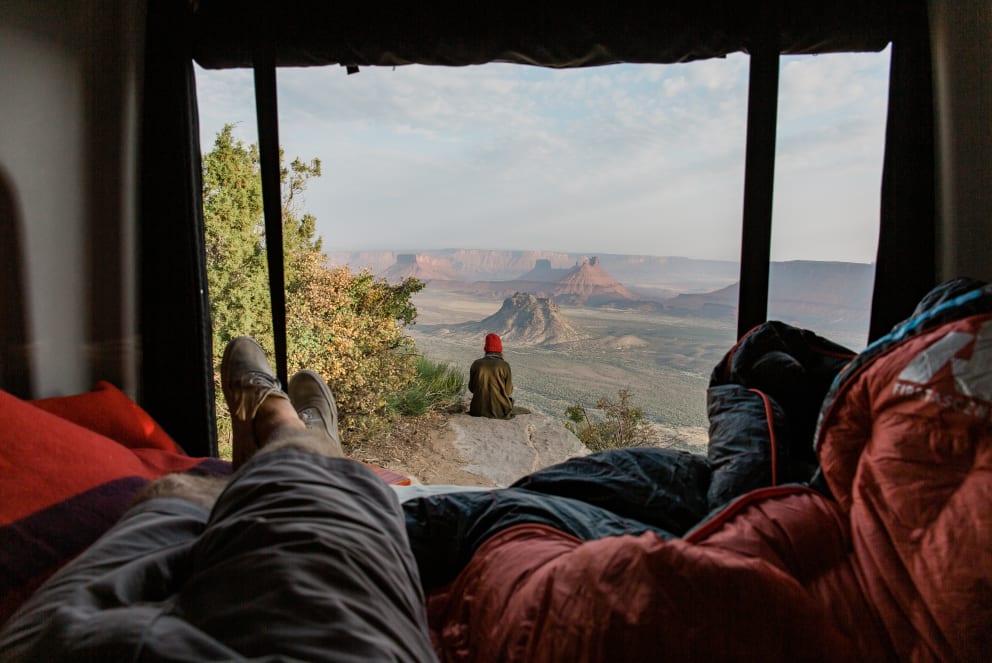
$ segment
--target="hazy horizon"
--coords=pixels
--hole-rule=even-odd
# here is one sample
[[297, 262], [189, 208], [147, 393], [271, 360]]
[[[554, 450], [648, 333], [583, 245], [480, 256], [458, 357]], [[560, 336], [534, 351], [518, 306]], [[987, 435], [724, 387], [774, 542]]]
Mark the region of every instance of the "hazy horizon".
[[[530, 253], [557, 254], [573, 256], [596, 257], [656, 258], [685, 260], [701, 262], [716, 262], [740, 265], [740, 259], [697, 258], [683, 255], [662, 255], [642, 253], [617, 253], [602, 251], [569, 251], [552, 248], [541, 248], [531, 249], [447, 246], [435, 248], [374, 248], [366, 247], [350, 249], [325, 248], [324, 253], [328, 255], [337, 254], [386, 253], [408, 255], [427, 255], [435, 253], [467, 251], [494, 252], [504, 252], [518, 254]], [[799, 258], [778, 260], [772, 258], [771, 263], [800, 262], [835, 263], [871, 266], [875, 265], [875, 260], [866, 261], [848, 260], [820, 260]]]

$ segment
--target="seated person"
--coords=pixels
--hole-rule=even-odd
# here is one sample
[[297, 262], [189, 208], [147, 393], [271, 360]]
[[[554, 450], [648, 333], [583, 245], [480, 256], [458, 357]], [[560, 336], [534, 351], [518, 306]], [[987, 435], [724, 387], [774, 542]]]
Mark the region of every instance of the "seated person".
[[282, 391], [268, 364], [264, 351], [251, 338], [241, 337], [230, 342], [222, 363], [222, 386], [234, 423], [235, 472], [229, 480], [173, 473], [148, 485], [120, 521], [91, 547], [57, 573], [9, 620], [0, 634], [0, 658], [6, 661], [67, 660], [231, 660], [247, 657], [287, 657], [298, 660], [370, 661], [375, 660], [436, 661], [428, 633], [423, 595], [396, 494], [370, 469], [341, 455], [333, 395], [316, 372], [300, 371], [289, 381], [288, 394]]
[[511, 417], [514, 412], [512, 395], [513, 387], [510, 365], [503, 359], [502, 353], [503, 349], [500, 337], [494, 333], [489, 333], [485, 338], [484, 350], [485, 356], [474, 361], [470, 369], [469, 389], [472, 394], [469, 412], [471, 416], [505, 419]]

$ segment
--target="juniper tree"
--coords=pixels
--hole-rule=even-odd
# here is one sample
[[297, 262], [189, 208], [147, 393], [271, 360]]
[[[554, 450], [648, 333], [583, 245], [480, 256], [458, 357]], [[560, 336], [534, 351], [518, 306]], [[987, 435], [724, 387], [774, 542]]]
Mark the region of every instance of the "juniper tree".
[[[314, 216], [304, 210], [303, 194], [310, 180], [321, 175], [320, 159], [306, 162], [297, 157], [286, 167], [280, 149], [281, 201], [287, 320], [288, 367], [291, 373], [303, 367], [320, 372], [335, 390], [343, 427], [353, 426], [355, 418], [382, 411], [389, 396], [404, 388], [414, 375], [413, 344], [403, 333], [403, 327], [413, 323], [417, 312], [410, 299], [424, 284], [413, 278], [394, 286], [366, 272], [354, 274], [346, 267], [329, 269]], [[219, 361], [224, 348], [231, 339], [242, 334], [252, 335], [271, 353], [273, 345], [258, 148], [234, 138], [232, 125], [225, 125], [203, 160], [203, 201], [206, 251], [219, 415], [226, 412], [219, 387]], [[222, 443], [230, 424], [218, 416]]]

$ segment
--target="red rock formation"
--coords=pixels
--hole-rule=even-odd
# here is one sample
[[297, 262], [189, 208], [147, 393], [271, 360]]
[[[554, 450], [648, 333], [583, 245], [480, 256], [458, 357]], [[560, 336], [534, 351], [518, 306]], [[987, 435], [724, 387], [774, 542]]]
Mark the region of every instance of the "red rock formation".
[[536, 297], [527, 293], [518, 292], [505, 300], [499, 311], [476, 324], [471, 328], [481, 334], [491, 332], [499, 334], [506, 342], [522, 345], [550, 345], [579, 339], [584, 337], [561, 312], [558, 305], [550, 299]]
[[397, 283], [408, 277], [414, 277], [422, 281], [443, 280], [455, 280], [459, 278], [447, 259], [432, 257], [420, 254], [399, 254], [394, 265], [387, 269], [383, 275], [390, 283]]
[[551, 292], [556, 302], [574, 305], [600, 305], [615, 302], [636, 302], [639, 298], [606, 272], [600, 264], [597, 257], [585, 259], [557, 281]]

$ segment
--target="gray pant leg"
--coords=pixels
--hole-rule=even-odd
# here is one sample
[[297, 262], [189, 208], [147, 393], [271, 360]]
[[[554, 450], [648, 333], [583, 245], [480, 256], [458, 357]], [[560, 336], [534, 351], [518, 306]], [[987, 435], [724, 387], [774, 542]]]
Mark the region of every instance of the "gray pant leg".
[[181, 660], [181, 653], [195, 651], [207, 658], [228, 658], [234, 653], [172, 617], [170, 599], [186, 577], [190, 548], [205, 526], [208, 516], [205, 509], [184, 500], [164, 498], [147, 501], [128, 511], [117, 524], [89, 548], [54, 575], [11, 617], [0, 634], [0, 659], [5, 661], [134, 660], [144, 657], [146, 644], [163, 622], [170, 622], [172, 629], [184, 630], [184, 648], [171, 657], [167, 648], [159, 653], [163, 659]]
[[379, 477], [363, 465], [347, 459], [322, 457], [291, 449], [260, 455], [247, 464], [218, 500], [206, 530], [191, 552], [196, 573], [183, 589], [177, 605], [189, 622], [246, 656], [284, 655], [305, 660], [362, 661], [434, 661], [418, 571], [409, 546], [403, 517], [396, 495]]
[[353, 461], [285, 450], [257, 456], [236, 474], [210, 514], [192, 503], [175, 499], [154, 499], [137, 506], [100, 540], [41, 587], [0, 632], [0, 660], [237, 660], [245, 657], [337, 661], [434, 661], [419, 579], [396, 496], [371, 470]]

